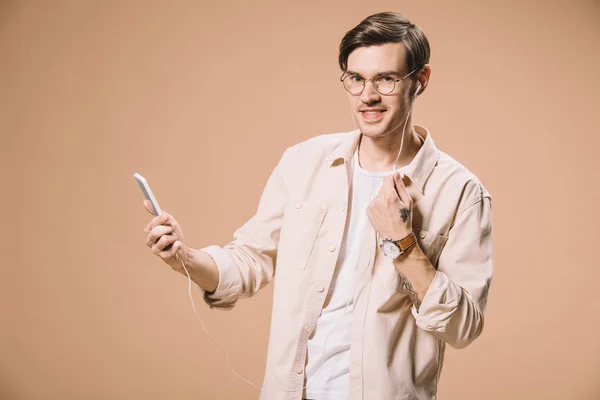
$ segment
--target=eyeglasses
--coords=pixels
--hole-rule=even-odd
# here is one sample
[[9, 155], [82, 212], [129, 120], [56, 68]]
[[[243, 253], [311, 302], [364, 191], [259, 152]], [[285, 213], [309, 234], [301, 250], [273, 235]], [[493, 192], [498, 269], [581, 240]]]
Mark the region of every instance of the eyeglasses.
[[366, 79], [357, 74], [352, 74], [346, 75], [345, 71], [340, 79], [345, 89], [354, 96], [359, 95], [363, 92], [367, 82], [372, 80], [374, 88], [377, 92], [383, 95], [387, 95], [394, 91], [396, 83], [405, 79], [419, 69], [417, 68], [400, 79], [396, 79], [388, 74], [380, 74], [373, 78], [368, 78]]

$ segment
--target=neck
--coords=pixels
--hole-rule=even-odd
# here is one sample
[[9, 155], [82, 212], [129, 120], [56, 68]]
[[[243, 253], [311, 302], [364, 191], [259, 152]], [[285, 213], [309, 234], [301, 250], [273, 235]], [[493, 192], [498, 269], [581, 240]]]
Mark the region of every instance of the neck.
[[[362, 168], [372, 172], [383, 172], [393, 170], [394, 163], [399, 152], [402, 139], [402, 131], [380, 137], [371, 137], [361, 134], [361, 138], [358, 149], [359, 153], [359, 162]], [[410, 120], [409, 120], [406, 128], [402, 151], [396, 165], [398, 169], [409, 164], [418, 152], [422, 144]]]

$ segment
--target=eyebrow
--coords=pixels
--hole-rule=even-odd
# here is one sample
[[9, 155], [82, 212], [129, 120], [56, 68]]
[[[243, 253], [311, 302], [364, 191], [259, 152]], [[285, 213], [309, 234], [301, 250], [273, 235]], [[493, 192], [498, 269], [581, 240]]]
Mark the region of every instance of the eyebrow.
[[[400, 72], [392, 70], [387, 70], [389, 71], [385, 71], [377, 73], [375, 76], [384, 75], [392, 75], [401, 76]], [[346, 74], [353, 75], [358, 75], [362, 77], [363, 76], [359, 73], [354, 71], [348, 70], [347, 69]]]

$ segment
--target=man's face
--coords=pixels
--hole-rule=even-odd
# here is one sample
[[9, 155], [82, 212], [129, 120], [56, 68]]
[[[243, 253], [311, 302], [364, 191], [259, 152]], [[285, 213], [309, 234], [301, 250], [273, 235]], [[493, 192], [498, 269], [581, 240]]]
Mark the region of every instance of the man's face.
[[[386, 136], [396, 131], [401, 134], [406, 116], [406, 112], [409, 104], [411, 90], [410, 89], [414, 81], [414, 74], [396, 83], [394, 89], [391, 93], [384, 95], [380, 94], [374, 89], [372, 80], [367, 82], [361, 95], [353, 95], [347, 92], [348, 97], [354, 118], [363, 134], [369, 137], [378, 138]], [[348, 70], [346, 74], [356, 73], [364, 79], [373, 78], [384, 72], [395, 71], [389, 75], [395, 79], [400, 79], [409, 73], [405, 63], [405, 49], [403, 43], [388, 43], [381, 45], [356, 48], [348, 57]], [[368, 108], [375, 111], [367, 112]]]

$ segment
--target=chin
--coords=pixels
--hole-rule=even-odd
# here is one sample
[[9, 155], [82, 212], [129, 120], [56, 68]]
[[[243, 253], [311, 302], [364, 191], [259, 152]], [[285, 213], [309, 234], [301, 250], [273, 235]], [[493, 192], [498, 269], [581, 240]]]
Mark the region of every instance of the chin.
[[361, 133], [366, 136], [372, 138], [382, 137], [386, 136], [389, 132], [389, 126], [386, 124], [369, 125], [367, 124], [358, 124]]

